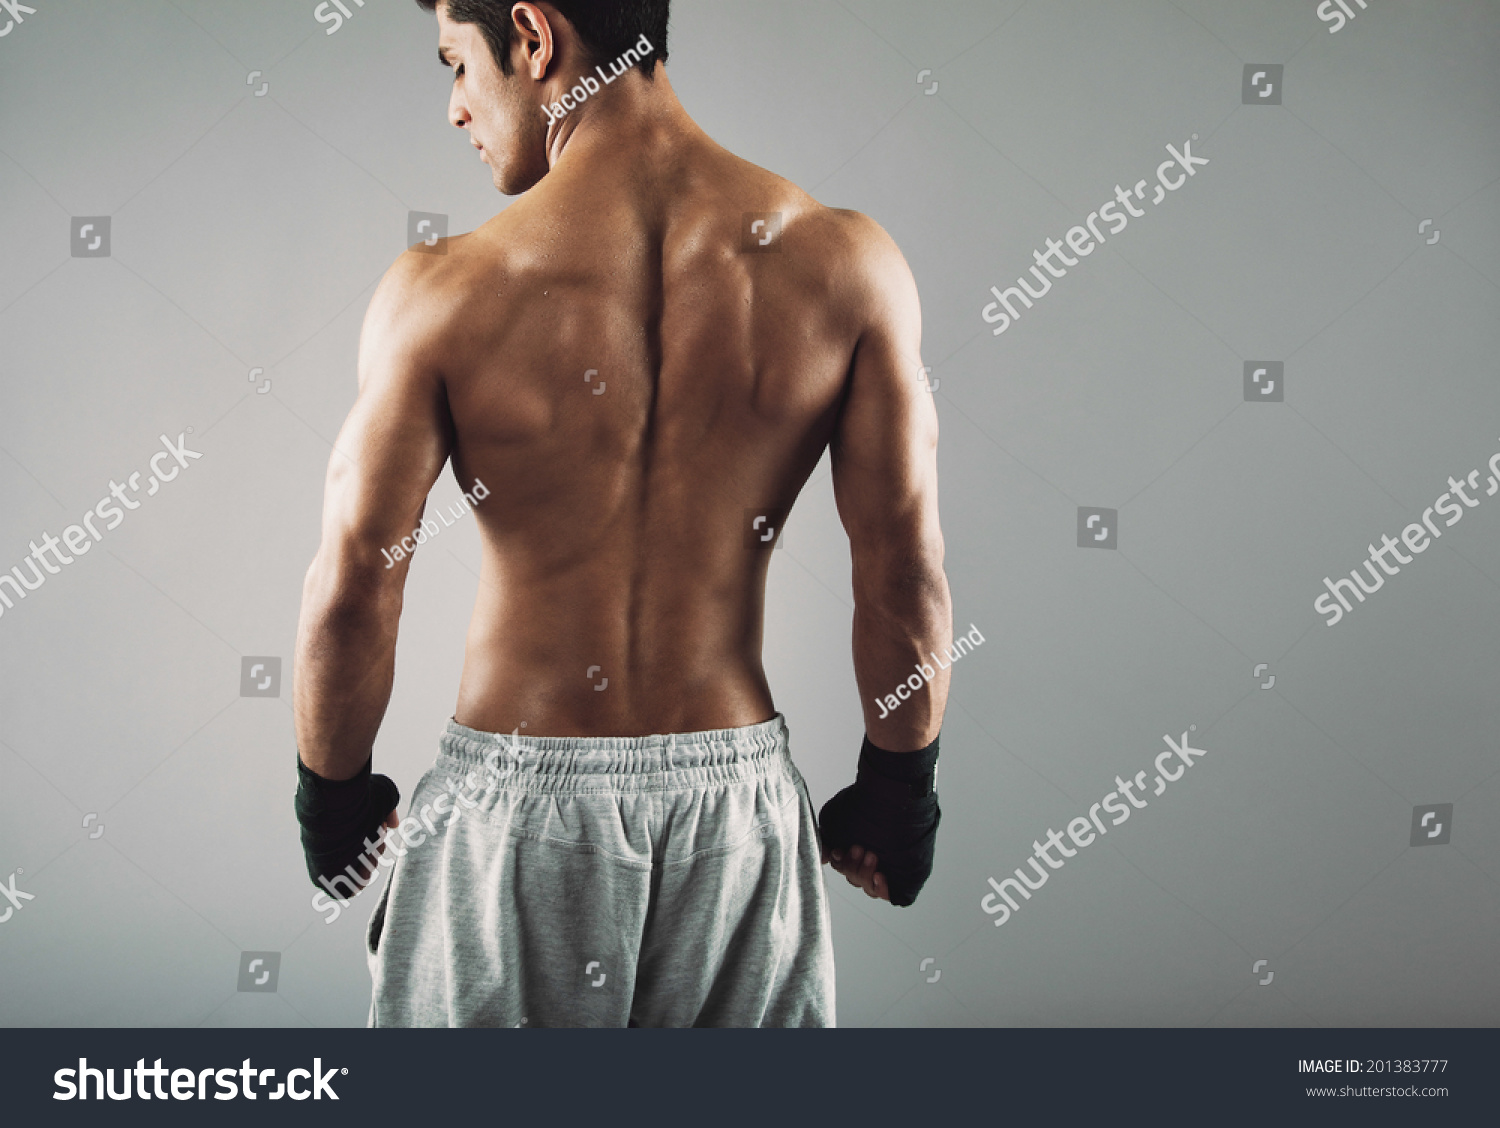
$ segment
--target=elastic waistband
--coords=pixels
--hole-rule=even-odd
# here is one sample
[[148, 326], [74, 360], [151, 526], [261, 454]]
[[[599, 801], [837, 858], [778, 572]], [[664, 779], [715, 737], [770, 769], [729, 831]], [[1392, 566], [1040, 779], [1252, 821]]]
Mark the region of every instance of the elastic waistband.
[[785, 717], [779, 713], [767, 721], [737, 728], [635, 737], [536, 737], [474, 730], [449, 719], [440, 738], [438, 765], [462, 776], [478, 768], [505, 788], [537, 792], [626, 792], [675, 789], [741, 780], [779, 770], [790, 760]]

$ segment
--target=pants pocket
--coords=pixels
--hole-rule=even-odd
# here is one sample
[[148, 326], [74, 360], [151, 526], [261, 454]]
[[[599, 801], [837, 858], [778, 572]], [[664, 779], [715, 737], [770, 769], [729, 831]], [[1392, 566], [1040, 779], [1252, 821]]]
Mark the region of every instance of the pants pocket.
[[376, 907], [366, 927], [365, 936], [366, 949], [368, 958], [374, 960], [378, 955], [379, 942], [383, 931], [391, 888], [392, 878], [388, 877]]

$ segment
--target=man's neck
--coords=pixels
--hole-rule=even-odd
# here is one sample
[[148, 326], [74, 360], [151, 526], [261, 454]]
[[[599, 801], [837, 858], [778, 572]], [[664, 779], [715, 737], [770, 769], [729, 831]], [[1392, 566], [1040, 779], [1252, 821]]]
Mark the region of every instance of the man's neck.
[[634, 69], [614, 81], [607, 91], [593, 96], [568, 115], [548, 128], [547, 147], [549, 166], [554, 169], [567, 151], [575, 160], [600, 148], [613, 152], [638, 151], [643, 147], [701, 131], [682, 106], [670, 84], [665, 66], [658, 64], [651, 79]]

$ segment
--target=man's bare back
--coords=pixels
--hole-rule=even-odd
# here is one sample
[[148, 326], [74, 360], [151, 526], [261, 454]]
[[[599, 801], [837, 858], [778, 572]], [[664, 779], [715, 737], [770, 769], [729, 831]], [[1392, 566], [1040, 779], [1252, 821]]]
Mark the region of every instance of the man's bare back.
[[[824, 207], [790, 183], [728, 153], [691, 121], [658, 63], [650, 77], [633, 69], [565, 115], [538, 112], [587, 69], [577, 39], [554, 33], [549, 5], [515, 4], [511, 70], [502, 75], [474, 24], [451, 21], [439, 3], [440, 55], [456, 74], [449, 119], [467, 131], [502, 192], [526, 194], [474, 233], [406, 252], [383, 280], [367, 313], [360, 351], [360, 393], [329, 462], [322, 548], [307, 576], [295, 693], [300, 756], [307, 768], [332, 781], [352, 778], [367, 762], [393, 685], [395, 637], [409, 558], [387, 569], [383, 549], [415, 527], [434, 481], [449, 462], [464, 488], [481, 479], [490, 493], [476, 510], [485, 553], [454, 720], [472, 730], [563, 737], [626, 737], [740, 728], [776, 715], [761, 661], [764, 587], [772, 549], [750, 528], [753, 515], [786, 513], [825, 450], [831, 448], [834, 491], [853, 557], [855, 669], [869, 740], [896, 753], [929, 746], [941, 725], [948, 675], [912, 677], [952, 636], [936, 501], [936, 410], [920, 380], [920, 312], [911, 273], [891, 239], [866, 216]], [[873, 896], [885, 895], [878, 873], [858, 849], [837, 868]], [[747, 240], [750, 212], [780, 217], [771, 246]], [[895, 688], [904, 704], [894, 713], [878, 702]]]
[[[700, 136], [621, 138], [563, 162], [522, 200], [470, 235], [448, 240], [446, 255], [413, 254], [413, 299], [446, 312], [437, 355], [453, 429], [452, 465], [460, 482], [484, 481], [492, 493], [476, 510], [484, 543], [483, 578], [469, 634], [456, 720], [477, 729], [557, 735], [638, 735], [735, 727], [767, 720], [775, 712], [761, 662], [763, 599], [771, 546], [750, 533], [750, 514], [789, 510], [832, 434], [859, 330], [858, 260], [867, 225], [857, 215], [825, 209], [788, 183], [736, 158]], [[742, 247], [746, 211], [781, 213], [780, 253], [746, 253]]]

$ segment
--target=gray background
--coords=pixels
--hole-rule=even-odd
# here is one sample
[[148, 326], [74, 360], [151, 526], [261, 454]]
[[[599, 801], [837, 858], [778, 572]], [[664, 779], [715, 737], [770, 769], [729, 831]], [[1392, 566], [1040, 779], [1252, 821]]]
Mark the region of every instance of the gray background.
[[[671, 27], [671, 77], [688, 110], [728, 148], [884, 225], [907, 254], [924, 299], [926, 361], [940, 385], [942, 503], [956, 621], [987, 640], [955, 669], [939, 779], [945, 813], [936, 871], [916, 907], [870, 902], [831, 872], [841, 1025], [1492, 1025], [1500, 1014], [1500, 694], [1500, 499], [1487, 500], [1331, 630], [1311, 605], [1322, 588], [1500, 448], [1500, 6], [1471, 0], [1377, 1], [1334, 35], [1307, 0], [1027, 0], [679, 3]], [[19, 562], [44, 529], [57, 534], [186, 427], [198, 460], [96, 547], [0, 618], [0, 874], [35, 896], [0, 927], [0, 1024], [362, 1025], [369, 999], [361, 932], [375, 898], [366, 893], [331, 927], [312, 909], [295, 827], [290, 665], [302, 576], [316, 548], [323, 467], [353, 395], [357, 332], [375, 283], [406, 244], [408, 211], [444, 213], [461, 233], [504, 207], [463, 136], [444, 123], [449, 74], [436, 65], [434, 21], [407, 0], [371, 0], [330, 37], [309, 0], [30, 0], [36, 10], [0, 41], [0, 569]], [[850, 566], [823, 465], [803, 495], [771, 572], [765, 664], [816, 803], [850, 781], [862, 728], [849, 654]], [[452, 710], [479, 555], [471, 523], [418, 553], [408, 587], [395, 691], [375, 759], [409, 794]], [[1075, 858], [999, 929], [980, 907], [987, 880], [1024, 864], [1033, 840], [1084, 811], [1193, 724], [1206, 757], [1163, 796]], [[1009, 285], [1042, 247], [1195, 134], [1208, 167], [1075, 268], [1000, 338], [980, 318], [990, 284]], [[112, 217], [110, 258], [71, 257], [70, 216]], [[1245, 403], [1243, 363], [1284, 361], [1285, 402]], [[1283, 105], [1241, 105], [1245, 64], [1284, 65]], [[240, 697], [243, 656], [283, 658], [279, 699]], [[1118, 549], [1080, 550], [1077, 510], [1118, 509]], [[1414, 806], [1453, 804], [1448, 844], [1410, 846]], [[242, 953], [281, 954], [275, 989], [242, 990]], [[451, 505], [459, 489], [446, 474], [431, 503]]]

